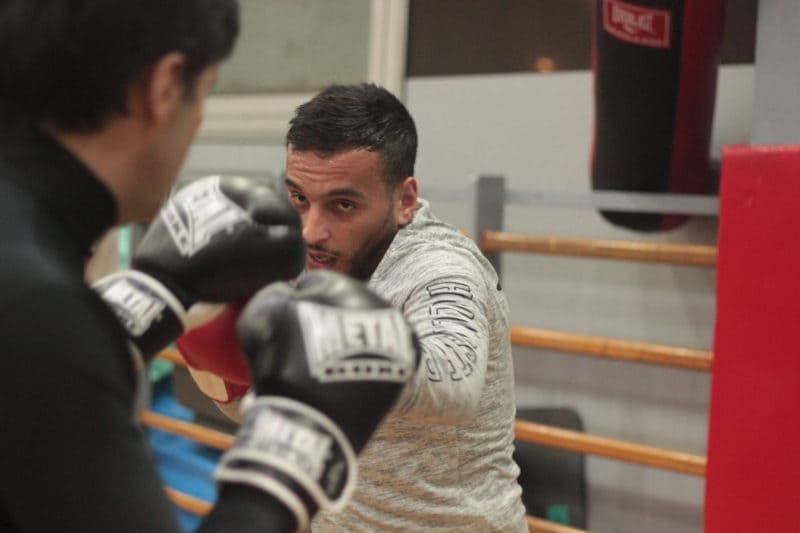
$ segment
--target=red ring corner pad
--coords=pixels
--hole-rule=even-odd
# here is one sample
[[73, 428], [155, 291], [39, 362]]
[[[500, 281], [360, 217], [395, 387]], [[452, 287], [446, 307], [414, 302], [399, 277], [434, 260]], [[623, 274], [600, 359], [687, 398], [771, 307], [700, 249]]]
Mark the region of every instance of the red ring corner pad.
[[800, 507], [800, 335], [800, 228], [797, 217], [800, 212], [800, 145], [785, 146], [734, 146], [723, 149], [717, 273], [717, 303], [709, 426], [705, 513], [705, 533], [727, 533], [735, 531], [786, 531], [796, 526]]

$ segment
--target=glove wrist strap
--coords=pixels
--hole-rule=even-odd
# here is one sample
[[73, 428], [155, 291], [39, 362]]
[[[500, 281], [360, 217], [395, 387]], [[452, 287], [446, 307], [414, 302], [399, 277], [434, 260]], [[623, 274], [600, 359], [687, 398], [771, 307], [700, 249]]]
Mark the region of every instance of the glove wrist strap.
[[357, 480], [357, 464], [355, 452], [346, 436], [326, 415], [310, 406], [289, 398], [273, 396], [254, 397], [247, 395], [242, 406], [244, 419], [234, 444], [222, 457], [214, 476], [217, 483], [245, 483], [268, 492], [281, 501], [295, 514], [299, 531], [304, 531], [309, 522], [309, 516], [317, 507], [326, 510], [341, 510], [349, 500]]

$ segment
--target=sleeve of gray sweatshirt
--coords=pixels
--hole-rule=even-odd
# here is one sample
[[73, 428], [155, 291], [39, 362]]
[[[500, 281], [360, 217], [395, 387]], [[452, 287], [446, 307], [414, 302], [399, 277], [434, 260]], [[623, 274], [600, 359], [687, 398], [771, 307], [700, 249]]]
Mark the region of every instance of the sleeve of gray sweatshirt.
[[445, 247], [435, 250], [428, 248], [422, 256], [425, 261], [413, 260], [402, 261], [402, 268], [395, 269], [396, 276], [392, 276], [405, 296], [402, 309], [418, 336], [421, 346], [421, 364], [415, 379], [411, 381], [398, 403], [398, 411], [406, 417], [453, 423], [474, 416], [483, 390], [486, 374], [490, 335], [487, 314], [488, 296], [483, 270], [469, 253]]

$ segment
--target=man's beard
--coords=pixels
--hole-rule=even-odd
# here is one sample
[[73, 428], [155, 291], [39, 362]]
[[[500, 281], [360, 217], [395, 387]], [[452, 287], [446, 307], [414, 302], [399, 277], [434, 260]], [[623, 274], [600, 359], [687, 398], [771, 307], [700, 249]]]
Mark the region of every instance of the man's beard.
[[366, 241], [359, 251], [354, 254], [350, 261], [350, 268], [348, 274], [357, 279], [362, 281], [366, 281], [371, 277], [397, 233], [397, 225], [390, 210], [385, 219], [379, 232], [371, 238]]
[[365, 247], [363, 251], [353, 256], [349, 273], [353, 277], [362, 281], [366, 281], [370, 278], [377, 267], [395, 236], [397, 232], [396, 229], [386, 233], [372, 245]]

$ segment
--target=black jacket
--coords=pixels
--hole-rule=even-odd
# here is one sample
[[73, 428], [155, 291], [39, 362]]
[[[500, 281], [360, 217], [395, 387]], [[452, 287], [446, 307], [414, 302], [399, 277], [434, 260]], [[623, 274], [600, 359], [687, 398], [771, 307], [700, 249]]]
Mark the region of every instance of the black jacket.
[[[180, 531], [172, 505], [165, 496], [143, 432], [135, 421], [134, 404], [136, 372], [123, 329], [110, 309], [84, 282], [84, 266], [93, 243], [115, 222], [116, 210], [113, 197], [89, 170], [57, 143], [40, 134], [30, 133], [0, 144], [0, 378], [0, 531], [35, 532], [120, 532], [151, 533]], [[284, 509], [258, 490], [230, 485], [223, 490], [216, 508], [201, 527], [201, 531], [282, 531], [292, 527]]]

